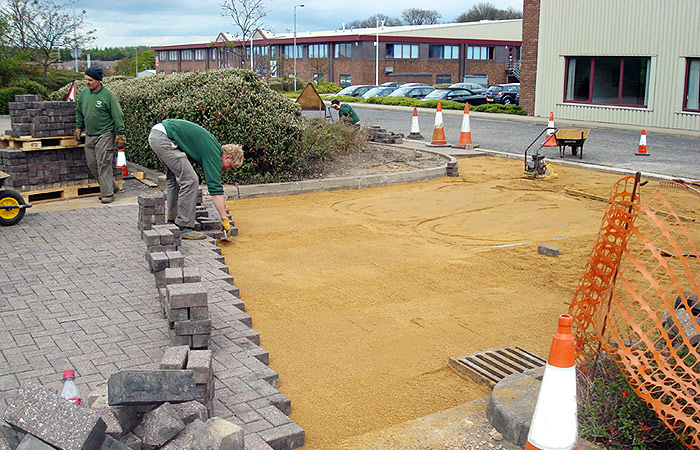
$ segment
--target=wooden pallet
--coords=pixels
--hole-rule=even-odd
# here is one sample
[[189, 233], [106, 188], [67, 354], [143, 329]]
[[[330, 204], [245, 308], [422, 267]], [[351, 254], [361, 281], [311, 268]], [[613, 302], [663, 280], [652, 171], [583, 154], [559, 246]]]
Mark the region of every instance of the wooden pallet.
[[24, 151], [58, 149], [79, 147], [84, 145], [77, 142], [74, 137], [68, 136], [61, 136], [37, 138], [38, 137], [24, 136], [17, 139], [7, 135], [3, 135], [0, 139], [0, 148], [20, 149]]
[[[90, 183], [81, 185], [67, 186], [20, 192], [26, 203], [40, 203], [64, 200], [86, 197], [100, 196], [100, 187], [98, 183]], [[124, 182], [119, 180], [114, 182], [121, 188]]]
[[516, 373], [522, 373], [527, 370], [545, 366], [547, 361], [540, 357], [521, 348], [517, 347], [503, 347], [492, 349], [461, 357], [451, 357], [449, 361], [449, 365], [458, 372], [471, 378], [479, 382], [488, 384], [493, 386], [506, 376]]

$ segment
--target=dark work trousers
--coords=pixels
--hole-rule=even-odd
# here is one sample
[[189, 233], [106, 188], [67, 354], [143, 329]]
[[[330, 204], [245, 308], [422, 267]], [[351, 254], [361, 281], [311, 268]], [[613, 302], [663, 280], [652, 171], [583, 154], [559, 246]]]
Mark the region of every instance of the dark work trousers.
[[112, 131], [100, 135], [90, 136], [86, 136], [84, 151], [88, 167], [91, 173], [97, 180], [100, 186], [101, 197], [112, 197], [117, 189], [114, 179], [114, 157], [115, 149], [114, 142], [116, 134]]
[[187, 156], [166, 134], [158, 130], [152, 129], [148, 137], [149, 145], [166, 168], [167, 216], [168, 220], [174, 220], [175, 224], [181, 227], [194, 228], [197, 199], [199, 184], [198, 177]]

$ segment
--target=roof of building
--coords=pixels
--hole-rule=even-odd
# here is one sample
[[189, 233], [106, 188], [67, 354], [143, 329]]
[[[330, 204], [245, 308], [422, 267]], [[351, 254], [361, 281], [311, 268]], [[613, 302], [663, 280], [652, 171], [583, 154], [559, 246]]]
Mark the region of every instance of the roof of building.
[[[522, 19], [511, 19], [491, 21], [485, 20], [477, 22], [454, 23], [427, 25], [385, 26], [366, 28], [350, 28], [320, 31], [297, 31], [296, 36], [297, 41], [302, 43], [352, 40], [367, 40], [374, 39], [378, 36], [384, 41], [395, 39], [401, 41], [409, 39], [431, 40], [472, 41], [521, 43], [522, 39]], [[258, 29], [253, 36], [253, 40], [262, 43], [278, 43], [283, 44], [294, 40], [294, 33], [289, 32], [281, 33]], [[153, 49], [158, 50], [211, 46], [212, 42], [204, 43], [185, 44], [162, 46], [154, 46]], [[215, 39], [215, 43], [239, 42], [241, 38], [237, 35], [221, 32]]]

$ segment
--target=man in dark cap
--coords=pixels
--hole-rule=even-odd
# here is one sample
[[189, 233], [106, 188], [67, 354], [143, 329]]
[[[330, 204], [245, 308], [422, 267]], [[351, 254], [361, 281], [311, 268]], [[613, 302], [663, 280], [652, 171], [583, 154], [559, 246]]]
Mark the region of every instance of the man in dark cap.
[[331, 101], [332, 108], [338, 110], [339, 119], [345, 117], [354, 125], [360, 126], [360, 121], [359, 117], [354, 110], [349, 104], [341, 104], [339, 100], [335, 99]]
[[84, 149], [88, 167], [93, 175], [99, 182], [101, 191], [100, 199], [102, 203], [110, 203], [114, 200], [114, 196], [119, 190], [114, 181], [113, 170], [113, 160], [116, 147], [121, 149], [126, 145], [125, 130], [123, 115], [117, 98], [114, 93], [102, 85], [103, 72], [101, 67], [91, 67], [86, 70], [84, 78], [88, 88], [82, 90], [76, 103], [76, 123], [75, 138], [79, 142], [81, 134], [81, 130], [85, 130], [86, 137]]

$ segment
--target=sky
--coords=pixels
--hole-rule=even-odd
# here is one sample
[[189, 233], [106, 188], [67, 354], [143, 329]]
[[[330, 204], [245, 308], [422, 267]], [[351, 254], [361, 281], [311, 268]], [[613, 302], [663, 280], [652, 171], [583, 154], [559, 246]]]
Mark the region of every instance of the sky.
[[[87, 29], [94, 29], [96, 38], [89, 47], [122, 47], [139, 45], [150, 46], [213, 41], [220, 32], [239, 34], [231, 18], [222, 16], [221, 0], [172, 0], [168, 1], [142, 0], [92, 0], [76, 0], [75, 8], [86, 11]], [[269, 12], [262, 20], [263, 28], [278, 33], [293, 31], [294, 23], [294, 6], [303, 3], [305, 7], [297, 7], [297, 32], [342, 29], [342, 24], [357, 20], [362, 20], [379, 13], [399, 19], [402, 11], [409, 8], [434, 9], [440, 13], [444, 22], [451, 21], [482, 0], [445, 0], [438, 6], [425, 6], [426, 1], [400, 0], [382, 0], [378, 6], [376, 0], [352, 0], [343, 2], [330, 0], [263, 0], [263, 5]], [[522, 11], [522, 0], [485, 0], [502, 9], [512, 7]]]

